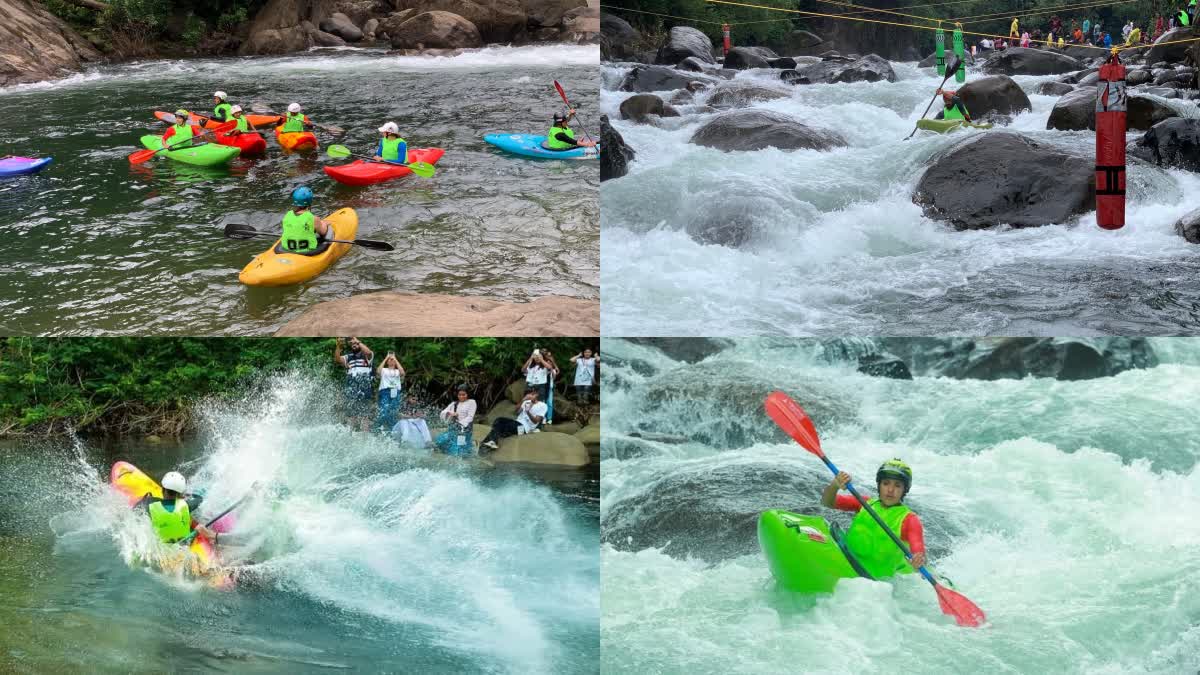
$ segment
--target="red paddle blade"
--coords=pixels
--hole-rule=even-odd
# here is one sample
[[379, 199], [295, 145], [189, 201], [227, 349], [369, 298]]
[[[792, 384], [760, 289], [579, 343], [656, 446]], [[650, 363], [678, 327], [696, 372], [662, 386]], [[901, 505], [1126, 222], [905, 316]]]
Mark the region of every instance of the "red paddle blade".
[[819, 457], [824, 457], [814, 424], [802, 408], [786, 394], [780, 391], [770, 393], [764, 403], [767, 414], [790, 436], [806, 449]]
[[229, 121], [224, 123], [213, 129], [215, 133], [223, 134], [231, 131], [237, 128], [237, 121]]
[[979, 627], [987, 620], [983, 611], [977, 606], [964, 596], [940, 584], [934, 586], [938, 597], [940, 606], [943, 612], [954, 617], [958, 625], [966, 627]]
[[149, 149], [141, 150], [134, 153], [129, 156], [129, 160], [131, 164], [139, 164], [148, 160], [153, 157], [156, 151]]

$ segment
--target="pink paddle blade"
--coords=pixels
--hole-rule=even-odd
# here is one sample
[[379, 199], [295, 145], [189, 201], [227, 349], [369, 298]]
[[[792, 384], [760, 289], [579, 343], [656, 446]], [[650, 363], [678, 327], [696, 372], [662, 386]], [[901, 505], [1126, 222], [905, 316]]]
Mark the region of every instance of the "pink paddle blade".
[[958, 625], [966, 627], [979, 627], [987, 620], [983, 611], [966, 597], [950, 589], [936, 584], [935, 589], [937, 593], [942, 611], [946, 614], [954, 617]]
[[764, 403], [767, 414], [790, 436], [806, 449], [819, 457], [824, 456], [820, 446], [819, 438], [814, 424], [802, 408], [786, 394], [779, 390], [768, 395]]

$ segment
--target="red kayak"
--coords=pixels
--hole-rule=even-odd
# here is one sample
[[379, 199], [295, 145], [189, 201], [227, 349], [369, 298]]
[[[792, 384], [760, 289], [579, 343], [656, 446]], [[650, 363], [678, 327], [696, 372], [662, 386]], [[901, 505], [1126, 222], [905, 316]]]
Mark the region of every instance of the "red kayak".
[[214, 134], [218, 144], [239, 148], [241, 156], [261, 155], [265, 153], [266, 149], [266, 142], [261, 134], [253, 132], [245, 132], [238, 134]]
[[[358, 160], [349, 164], [337, 166], [325, 166], [324, 171], [334, 180], [347, 185], [362, 186], [370, 185], [409, 175], [413, 172], [406, 166], [365, 160]], [[408, 153], [409, 163], [422, 162], [436, 164], [444, 154], [444, 148], [409, 148]]]

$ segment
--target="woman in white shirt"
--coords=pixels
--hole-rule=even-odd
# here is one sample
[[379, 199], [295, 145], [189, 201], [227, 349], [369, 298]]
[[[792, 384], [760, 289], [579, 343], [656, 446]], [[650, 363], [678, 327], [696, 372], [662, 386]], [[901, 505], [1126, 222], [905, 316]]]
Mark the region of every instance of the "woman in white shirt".
[[527, 388], [536, 390], [539, 394], [539, 398], [544, 401], [548, 394], [549, 365], [543, 358], [540, 349], [534, 349], [531, 355], [524, 364], [522, 369], [525, 374]]
[[473, 420], [477, 410], [477, 403], [470, 398], [468, 389], [460, 384], [456, 393], [457, 400], [448, 405], [440, 414], [442, 420], [448, 422], [448, 429], [437, 437], [436, 444], [439, 449], [447, 454], [458, 456], [468, 456], [475, 453], [472, 435]]
[[574, 385], [577, 401], [582, 405], [588, 405], [596, 383], [596, 367], [599, 363], [599, 356], [593, 356], [592, 349], [584, 349], [583, 351], [570, 359], [577, 367], [575, 375]]
[[377, 427], [382, 428], [385, 432], [391, 430], [396, 423], [397, 414], [403, 400], [402, 391], [405, 372], [393, 351], [389, 351], [387, 355], [377, 370], [379, 378]]

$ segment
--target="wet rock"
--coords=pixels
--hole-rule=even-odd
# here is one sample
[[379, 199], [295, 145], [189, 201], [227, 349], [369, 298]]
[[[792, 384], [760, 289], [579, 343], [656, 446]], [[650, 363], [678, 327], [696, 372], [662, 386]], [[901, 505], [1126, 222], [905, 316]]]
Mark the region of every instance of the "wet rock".
[[[1072, 156], [1057, 148], [1042, 145], [1016, 133], [1001, 131], [995, 131], [965, 140], [940, 153], [918, 183], [913, 202], [921, 205], [927, 217], [947, 222], [958, 230], [983, 229], [999, 226], [1027, 227], [1066, 222], [1071, 217], [1094, 209], [1094, 157]], [[993, 167], [985, 176], [979, 172], [979, 167]]]
[[312, 40], [316, 45], [324, 47], [330, 47], [345, 46], [347, 42], [337, 35], [314, 29], [310, 33]]
[[1137, 144], [1147, 149], [1156, 164], [1200, 173], [1200, 119], [1171, 118], [1156, 124], [1143, 135]]
[[1101, 337], [1091, 338], [885, 338], [878, 340], [881, 347], [900, 356], [918, 376], [990, 380], [1047, 377], [1065, 380], [1079, 380], [1112, 376], [1128, 370], [1156, 367], [1159, 362], [1152, 345], [1146, 338]]
[[611, 127], [608, 116], [603, 114], [600, 123], [600, 146], [602, 150], [600, 158], [600, 178], [601, 182], [606, 180], [623, 176], [628, 172], [628, 165], [635, 157], [635, 151], [628, 147], [619, 133]]
[[372, 17], [365, 22], [362, 29], [364, 35], [364, 39], [370, 40], [375, 38], [376, 31], [380, 24], [379, 19]]
[[694, 57], [687, 57], [675, 66], [679, 70], [695, 72], [706, 72], [710, 68], [706, 68], [703, 61]]
[[1188, 213], [1178, 221], [1174, 225], [1175, 232], [1191, 244], [1200, 244], [1200, 209]]
[[865, 374], [903, 380], [913, 380], [912, 375], [906, 363], [897, 356], [888, 354], [875, 354], [867, 356], [860, 357], [857, 370]]
[[579, 8], [587, 8], [587, 0], [521, 0], [526, 15], [527, 27], [556, 27], [562, 24], [565, 16], [569, 11]]
[[748, 47], [733, 47], [725, 57], [723, 64], [725, 68], [740, 70], [755, 68], [766, 68], [770, 67], [768, 61], [752, 48]]
[[435, 48], [449, 49], [482, 47], [483, 41], [479, 31], [474, 24], [462, 16], [444, 11], [431, 11], [419, 14], [406, 21], [393, 31], [389, 30], [392, 47], [396, 49], [412, 49]]
[[536, 326], [539, 336], [599, 335], [599, 301], [557, 296], [546, 296], [527, 303], [510, 302], [483, 297], [428, 294], [411, 294], [383, 291], [369, 293], [318, 303], [284, 325], [275, 335], [300, 337], [364, 335], [421, 336], [515, 336], [528, 334], [529, 327]]
[[878, 56], [872, 54], [847, 63], [841, 60], [828, 60], [794, 71], [799, 75], [789, 83], [796, 84], [842, 83], [857, 82], [897, 81], [890, 63]]
[[796, 59], [789, 57], [781, 57], [768, 60], [768, 67], [776, 69], [795, 69], [797, 65]]
[[[1059, 99], [1052, 110], [1047, 123], [1047, 129], [1072, 130], [1095, 129], [1095, 89], [1085, 88], [1075, 90]], [[1163, 120], [1179, 116], [1176, 112], [1164, 103], [1151, 97], [1137, 94], [1129, 94], [1127, 100], [1127, 128], [1132, 129], [1140, 129], [1147, 130]]]
[[790, 98], [790, 92], [773, 89], [764, 86], [734, 81], [734, 82], [718, 84], [708, 96], [706, 103], [717, 108], [742, 107], [748, 106], [754, 102]]
[[666, 91], [686, 88], [690, 83], [699, 82], [710, 84], [714, 84], [720, 80], [708, 75], [679, 71], [673, 68], [656, 65], [639, 65], [630, 70], [620, 84], [619, 89], [623, 91], [646, 93], [660, 91]]
[[1165, 44], [1182, 40], [1193, 40], [1200, 37], [1200, 31], [1197, 30], [1198, 26], [1180, 27], [1166, 31], [1153, 45], [1146, 53], [1146, 62], [1153, 64], [1164, 62], [1174, 63], [1184, 61], [1186, 54], [1192, 43], [1186, 42], [1171, 44]]
[[[461, 17], [474, 26], [484, 43], [504, 43], [525, 41], [528, 29], [526, 11], [521, 0], [490, 0], [486, 2], [464, 2], [460, 0], [406, 0], [395, 3], [399, 7], [415, 9], [419, 13], [439, 11], [453, 14]], [[393, 42], [397, 37], [389, 31]]]
[[0, 16], [4, 17], [0, 25], [0, 87], [57, 78], [81, 69], [85, 63], [99, 61], [102, 55], [83, 37], [39, 3], [26, 0], [0, 0]]
[[645, 47], [643, 39], [639, 32], [626, 21], [615, 14], [602, 12], [600, 21], [601, 39], [601, 59], [607, 61], [628, 61], [637, 59], [639, 52], [643, 51]]
[[587, 466], [591, 460], [589, 452], [583, 443], [573, 435], [551, 431], [513, 436], [502, 439], [499, 443], [499, 449], [486, 455], [486, 458], [496, 463], [511, 462], [554, 465], [573, 467]]
[[[650, 123], [648, 116], [669, 117], [678, 117], [679, 113], [672, 107], [663, 102], [658, 96], [651, 94], [638, 94], [623, 101], [619, 108], [621, 119], [634, 121], [640, 123]], [[600, 148], [605, 148], [603, 141]]]
[[1071, 85], [1059, 82], [1043, 82], [1036, 88], [1036, 93], [1042, 95], [1057, 96], [1061, 96], [1074, 91], [1075, 87]]
[[1099, 82], [1099, 72], [1097, 71], [1083, 76], [1078, 80], [1078, 86], [1083, 87], [1093, 87]]
[[390, 44], [390, 36], [399, 34], [399, 27], [405, 22], [415, 16], [418, 12], [413, 9], [407, 9], [402, 11], [389, 13], [387, 16], [380, 20], [375, 32], [379, 40], [384, 40], [384, 35], [388, 36], [387, 40]]
[[655, 348], [673, 360], [691, 364], [697, 363], [714, 354], [721, 352], [733, 344], [731, 340], [720, 338], [626, 338], [631, 343]]
[[1017, 75], [1050, 75], [1080, 70], [1084, 67], [1080, 61], [1060, 53], [1037, 49], [1015, 47], [999, 52], [993, 52], [982, 65], [983, 72], [994, 74]]
[[1087, 69], [1067, 74], [1057, 79], [1058, 82], [1070, 84], [1078, 84], [1082, 78], [1092, 74], [1098, 72], [1098, 68], [1089, 68]]
[[964, 85], [956, 91], [970, 112], [973, 119], [989, 119], [1001, 115], [1012, 115], [1031, 110], [1032, 106], [1028, 97], [1016, 82], [1007, 76], [999, 75], [976, 79]]
[[803, 124], [796, 118], [776, 112], [756, 109], [743, 109], [726, 112], [715, 117], [695, 132], [690, 141], [692, 143], [725, 151], [750, 151], [772, 147], [784, 150], [795, 149], [808, 149], [825, 150], [848, 145], [841, 135], [831, 131], [814, 129]]
[[697, 29], [690, 27], [677, 26], [670, 29], [666, 43], [659, 48], [655, 58], [655, 64], [666, 65], [673, 65], [690, 56], [707, 63], [717, 63], [712, 54], [712, 43], [706, 35]]
[[363, 31], [358, 28], [346, 14], [339, 12], [335, 12], [327, 18], [323, 20], [319, 23], [320, 30], [338, 37], [347, 42], [359, 42], [363, 37]]

